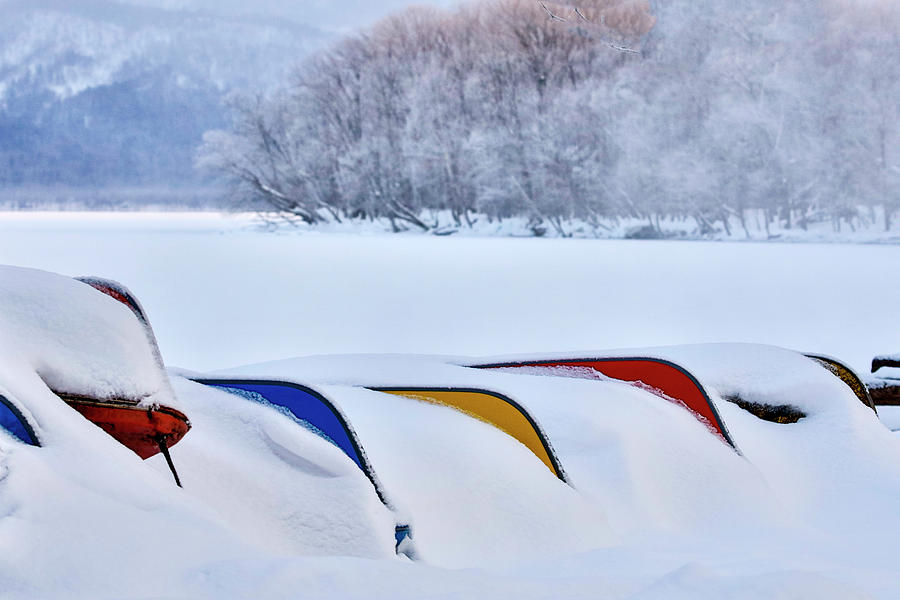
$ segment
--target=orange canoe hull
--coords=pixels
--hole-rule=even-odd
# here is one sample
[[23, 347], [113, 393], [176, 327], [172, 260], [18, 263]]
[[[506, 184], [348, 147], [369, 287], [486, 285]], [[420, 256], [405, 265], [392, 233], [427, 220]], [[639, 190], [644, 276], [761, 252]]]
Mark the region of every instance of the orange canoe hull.
[[190, 423], [186, 416], [179, 411], [165, 406], [147, 408], [123, 402], [104, 402], [87, 399], [64, 397], [66, 403], [118, 441], [133, 451], [144, 460], [161, 452], [160, 442], [170, 447], [178, 443], [190, 429]]

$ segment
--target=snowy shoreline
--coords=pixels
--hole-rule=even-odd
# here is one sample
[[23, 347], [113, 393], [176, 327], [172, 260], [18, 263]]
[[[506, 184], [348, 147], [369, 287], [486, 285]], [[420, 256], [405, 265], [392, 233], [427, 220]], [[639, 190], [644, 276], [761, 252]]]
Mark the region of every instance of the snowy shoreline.
[[428, 220], [440, 224], [435, 231], [427, 232], [415, 229], [392, 233], [388, 220], [332, 222], [314, 225], [286, 221], [276, 214], [253, 212], [224, 212], [214, 208], [200, 209], [189, 207], [147, 207], [143, 209], [106, 210], [0, 210], [0, 227], [9, 226], [61, 227], [67, 225], [114, 227], [118, 225], [129, 227], [152, 225], [180, 230], [194, 228], [219, 230], [224, 233], [234, 231], [257, 231], [282, 234], [319, 235], [394, 235], [424, 237], [509, 238], [643, 241], [696, 241], [766, 244], [862, 244], [900, 245], [900, 231], [885, 231], [877, 216], [870, 225], [853, 230], [835, 231], [830, 223], [821, 222], [811, 224], [808, 229], [772, 229], [768, 235], [759, 227], [754, 226], [748, 238], [734, 219], [731, 236], [722, 231], [700, 235], [693, 219], [676, 220], [662, 219], [659, 224], [660, 229], [651, 231], [646, 219], [621, 219], [596, 226], [577, 221], [567, 224], [567, 235], [563, 236], [549, 228], [540, 237], [533, 234], [525, 218], [512, 218], [491, 222], [481, 215], [472, 227], [452, 225], [448, 214], [429, 215]]

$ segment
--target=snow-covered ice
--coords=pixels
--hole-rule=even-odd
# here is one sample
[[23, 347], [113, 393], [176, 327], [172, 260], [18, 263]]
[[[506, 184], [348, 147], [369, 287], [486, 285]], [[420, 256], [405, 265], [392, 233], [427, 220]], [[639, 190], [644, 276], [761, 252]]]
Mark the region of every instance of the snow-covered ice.
[[873, 355], [897, 351], [900, 319], [900, 285], [895, 284], [900, 245], [782, 244], [436, 237], [419, 235], [266, 233], [244, 218], [205, 214], [4, 213], [0, 215], [0, 264], [28, 266], [71, 275], [99, 275], [120, 281], [134, 291], [149, 313], [167, 363], [204, 371], [307, 354], [396, 353], [483, 355], [722, 342], [754, 342], [834, 355], [865, 372]]

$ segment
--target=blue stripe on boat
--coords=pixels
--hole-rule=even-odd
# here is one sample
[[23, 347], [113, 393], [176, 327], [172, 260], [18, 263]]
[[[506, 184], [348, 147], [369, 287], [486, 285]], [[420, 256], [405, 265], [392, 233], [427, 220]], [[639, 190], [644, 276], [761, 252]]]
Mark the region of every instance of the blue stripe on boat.
[[21, 413], [8, 399], [0, 394], [0, 427], [2, 427], [14, 436], [23, 442], [30, 445], [38, 446], [37, 438], [34, 432]]
[[285, 410], [315, 433], [337, 446], [365, 472], [365, 466], [346, 430], [345, 425], [332, 408], [318, 396], [297, 387], [290, 387], [283, 385], [236, 381], [220, 382], [200, 381], [205, 384], [222, 389], [250, 400], [259, 401], [256, 395], [262, 398], [265, 402]]

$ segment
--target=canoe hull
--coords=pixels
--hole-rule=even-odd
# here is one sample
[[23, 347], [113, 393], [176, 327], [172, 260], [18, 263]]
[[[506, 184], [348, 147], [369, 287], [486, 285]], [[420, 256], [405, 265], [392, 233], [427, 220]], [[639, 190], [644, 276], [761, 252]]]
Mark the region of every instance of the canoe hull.
[[161, 452], [160, 442], [169, 448], [179, 442], [190, 429], [190, 422], [182, 412], [163, 406], [149, 408], [123, 402], [108, 402], [72, 397], [63, 397], [66, 403], [115, 439], [133, 451], [144, 460]]

